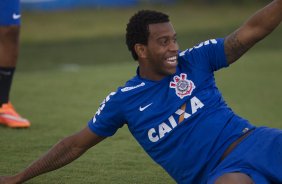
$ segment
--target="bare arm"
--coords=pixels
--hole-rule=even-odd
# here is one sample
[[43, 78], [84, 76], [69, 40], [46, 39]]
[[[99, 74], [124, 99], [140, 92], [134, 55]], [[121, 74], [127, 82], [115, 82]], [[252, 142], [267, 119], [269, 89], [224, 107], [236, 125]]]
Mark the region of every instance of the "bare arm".
[[225, 47], [225, 51], [228, 63], [230, 64], [234, 62], [238, 59], [249, 49], [255, 44], [273, 31], [280, 23], [282, 19], [282, 0], [275, 0], [269, 4], [265, 7], [258, 11], [251, 17], [238, 29], [226, 37], [224, 45]]
[[0, 184], [21, 183], [41, 174], [60, 168], [64, 166], [73, 161], [79, 157], [91, 147], [95, 145], [104, 139], [103, 137], [100, 137], [90, 131], [91, 130], [87, 127], [79, 132], [62, 140], [52, 147], [47, 153], [37, 160], [24, 170], [16, 175], [8, 177], [0, 177]]

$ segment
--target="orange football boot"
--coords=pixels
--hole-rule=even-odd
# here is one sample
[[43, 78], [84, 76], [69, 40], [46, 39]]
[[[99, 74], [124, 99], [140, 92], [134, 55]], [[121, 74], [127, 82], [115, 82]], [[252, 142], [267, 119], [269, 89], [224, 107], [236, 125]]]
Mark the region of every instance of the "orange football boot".
[[9, 102], [10, 103], [3, 104], [1, 108], [0, 106], [0, 124], [7, 126], [11, 128], [26, 128], [30, 127], [30, 122], [26, 119], [22, 118], [15, 110], [12, 104]]

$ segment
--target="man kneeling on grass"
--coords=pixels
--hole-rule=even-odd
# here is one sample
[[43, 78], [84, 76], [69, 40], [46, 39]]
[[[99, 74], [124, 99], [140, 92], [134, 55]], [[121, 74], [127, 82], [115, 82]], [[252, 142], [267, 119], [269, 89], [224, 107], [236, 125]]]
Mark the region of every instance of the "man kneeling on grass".
[[13, 176], [0, 177], [0, 184], [21, 183], [39, 175], [59, 168], [71, 162], [82, 155], [88, 149], [110, 136], [114, 135], [119, 128], [126, 124], [134, 137], [155, 162], [161, 165], [177, 183], [190, 184], [222, 184], [251, 184], [282, 183], [282, 130], [263, 127], [256, 127], [237, 115], [227, 106], [215, 84], [214, 72], [231, 64], [237, 60], [256, 43], [274, 30], [280, 23], [282, 19], [282, 0], [275, 0], [257, 12], [235, 31], [224, 38], [211, 39], [184, 51], [179, 51], [175, 31], [167, 15], [163, 13], [149, 10], [143, 10], [138, 12], [130, 18], [126, 31], [126, 43], [134, 58], [139, 64], [136, 75], [116, 91], [109, 94], [102, 103], [94, 117], [89, 121], [88, 126], [79, 132], [64, 139], [54, 146], [50, 151], [21, 172]]

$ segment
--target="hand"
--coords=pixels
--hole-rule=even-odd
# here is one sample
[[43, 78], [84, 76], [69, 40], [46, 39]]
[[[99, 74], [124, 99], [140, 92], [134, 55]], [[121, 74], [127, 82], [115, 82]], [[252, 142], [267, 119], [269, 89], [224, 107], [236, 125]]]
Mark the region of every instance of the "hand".
[[15, 184], [19, 183], [16, 176], [0, 176], [0, 184]]

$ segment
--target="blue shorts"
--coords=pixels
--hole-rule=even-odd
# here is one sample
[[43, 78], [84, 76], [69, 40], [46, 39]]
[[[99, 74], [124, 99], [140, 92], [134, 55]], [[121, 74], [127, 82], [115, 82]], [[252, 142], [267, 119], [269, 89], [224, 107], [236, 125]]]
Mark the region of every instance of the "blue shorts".
[[21, 25], [20, 24], [21, 17], [20, 12], [20, 1], [18, 0], [0, 0], [0, 26]]
[[237, 172], [244, 173], [251, 177], [255, 184], [261, 184], [282, 183], [282, 130], [263, 127], [261, 127], [256, 129], [246, 138], [209, 174], [208, 184], [214, 184], [217, 179], [224, 174], [233, 172]]

